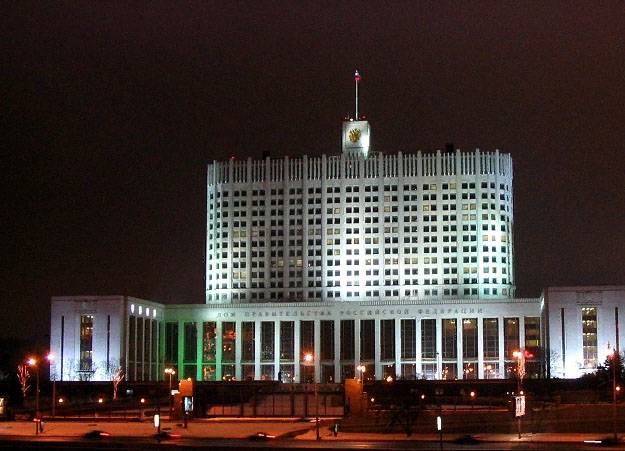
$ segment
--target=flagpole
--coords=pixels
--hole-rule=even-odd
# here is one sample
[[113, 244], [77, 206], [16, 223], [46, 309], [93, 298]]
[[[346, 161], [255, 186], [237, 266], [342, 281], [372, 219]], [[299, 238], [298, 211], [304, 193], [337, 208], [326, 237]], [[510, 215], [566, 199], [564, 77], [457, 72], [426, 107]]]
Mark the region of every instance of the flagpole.
[[360, 77], [360, 76], [357, 70], [356, 69], [355, 76], [355, 120], [357, 121], [359, 120], [358, 101], [358, 85]]

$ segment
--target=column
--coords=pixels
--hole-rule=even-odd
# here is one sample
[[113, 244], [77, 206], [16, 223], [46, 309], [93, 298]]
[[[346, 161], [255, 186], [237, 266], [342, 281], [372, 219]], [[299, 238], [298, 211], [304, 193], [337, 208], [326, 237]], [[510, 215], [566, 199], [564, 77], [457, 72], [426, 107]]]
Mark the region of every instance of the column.
[[241, 321], [235, 321], [235, 376], [236, 380], [241, 380], [242, 378], [241, 358], [242, 352], [242, 337], [241, 328], [242, 324]]
[[334, 367], [335, 365], [334, 381], [338, 383], [343, 382], [341, 379], [341, 369], [340, 348], [341, 344], [340, 339], [341, 338], [340, 331], [340, 325], [341, 327], [340, 319], [334, 321]]
[[525, 348], [525, 330], [524, 321], [525, 317], [521, 314], [519, 317], [519, 350], [524, 350]]
[[184, 321], [180, 320], [178, 322], [178, 380], [182, 379], [184, 375], [184, 337], [185, 333], [184, 326]]
[[398, 320], [395, 320], [395, 357], [396, 375], [396, 379], [400, 378], [402, 373], [401, 370], [401, 351], [402, 347], [401, 332], [401, 319], [398, 325]]
[[374, 362], [375, 380], [381, 380], [383, 375], [381, 361], [381, 334], [380, 319], [375, 317], [374, 322], [374, 329], [375, 333], [374, 342]]
[[505, 359], [504, 334], [504, 319], [501, 315], [498, 319], [498, 332], [499, 338], [498, 342], [499, 348], [499, 378], [506, 378], [505, 369]]
[[261, 329], [262, 321], [256, 320], [254, 323], [254, 380], [261, 380], [261, 370], [260, 366], [261, 354]]
[[320, 320], [315, 318], [314, 323], [314, 349], [313, 353], [314, 359], [313, 358], [314, 366], [314, 380], [317, 384], [321, 381], [320, 374], [321, 370], [320, 347]]
[[300, 364], [300, 353], [301, 355], [300, 342], [301, 339], [300, 334], [300, 320], [295, 318], [294, 323], [294, 382], [299, 384], [300, 380], [301, 371]]
[[442, 363], [442, 322], [441, 318], [436, 318], [436, 379], [441, 379]]
[[215, 339], [216, 337], [216, 354], [215, 358], [216, 362], [216, 373], [215, 377], [216, 381], [222, 381], [222, 362], [223, 340], [223, 321], [217, 321], [216, 324]]
[[280, 370], [280, 356], [281, 352], [280, 343], [281, 345], [280, 338], [280, 321], [274, 321], [274, 379], [278, 380], [278, 373]]
[[417, 377], [423, 372], [421, 356], [422, 355], [421, 328], [421, 323], [420, 319], [415, 318], [415, 338], [416, 342], [415, 349], [415, 355], [416, 361], [415, 370]]
[[203, 358], [203, 322], [199, 321], [196, 321], [196, 367], [196, 380], [200, 381], [203, 380], [202, 362]]
[[484, 335], [483, 324], [484, 318], [478, 317], [477, 320], [478, 341], [477, 346], [478, 344], [478, 370], [477, 368], [478, 373], [477, 377], [480, 379], [484, 378], [484, 348], [483, 344], [484, 340]]
[[361, 346], [360, 345], [360, 329], [361, 331], [360, 322], [360, 318], [356, 317], [354, 321], [354, 373], [357, 377], [361, 376], [357, 372], [356, 367], [361, 364], [360, 361], [360, 355], [361, 357], [360, 350]]
[[457, 379], [465, 379], [464, 370], [463, 345], [463, 319], [460, 317], [456, 319], [457, 323], [456, 331], [457, 333]]

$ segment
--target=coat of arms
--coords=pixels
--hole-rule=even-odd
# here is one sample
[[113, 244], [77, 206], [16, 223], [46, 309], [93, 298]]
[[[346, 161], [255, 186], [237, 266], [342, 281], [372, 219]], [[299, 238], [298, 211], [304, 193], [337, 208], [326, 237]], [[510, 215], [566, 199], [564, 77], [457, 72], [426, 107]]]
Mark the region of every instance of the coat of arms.
[[350, 130], [348, 135], [349, 139], [352, 143], [354, 143], [358, 142], [361, 136], [361, 132], [360, 129], [355, 128]]

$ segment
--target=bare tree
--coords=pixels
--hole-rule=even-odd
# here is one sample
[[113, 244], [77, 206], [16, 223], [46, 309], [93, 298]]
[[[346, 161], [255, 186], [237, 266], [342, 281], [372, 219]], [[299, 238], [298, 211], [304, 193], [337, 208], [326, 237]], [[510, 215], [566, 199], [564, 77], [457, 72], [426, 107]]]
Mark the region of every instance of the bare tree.
[[114, 400], [118, 399], [118, 389], [120, 384], [124, 381], [125, 377], [125, 372], [121, 361], [115, 362], [106, 361], [101, 363], [100, 366], [104, 369], [105, 377], [113, 383], [113, 398]]
[[26, 398], [27, 391], [30, 387], [29, 380], [31, 376], [26, 365], [18, 365], [17, 370], [17, 375], [21, 390], [24, 398]]
[[123, 368], [122, 367], [118, 367], [113, 376], [112, 383], [113, 381], [113, 398], [115, 401], [118, 397], [118, 389], [120, 384], [125, 378], [125, 373]]

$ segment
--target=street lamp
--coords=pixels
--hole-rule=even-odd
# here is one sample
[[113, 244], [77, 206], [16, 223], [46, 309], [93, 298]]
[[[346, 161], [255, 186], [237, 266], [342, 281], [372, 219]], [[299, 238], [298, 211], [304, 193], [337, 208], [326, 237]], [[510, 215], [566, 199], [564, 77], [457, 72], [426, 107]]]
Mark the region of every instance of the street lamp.
[[616, 348], [613, 348], [611, 356], [610, 355], [612, 370], [612, 393], [613, 395], [612, 412], [613, 434], [615, 443], [618, 441], [617, 427], [616, 420], [616, 409], [617, 395], [620, 390], [620, 386], [617, 386], [616, 381], [616, 368], [618, 363], [617, 361], [619, 356]]
[[366, 371], [366, 366], [359, 364], [356, 368], [360, 373], [360, 380], [364, 381], [364, 374]]
[[[318, 390], [318, 385], [316, 381], [315, 373], [313, 372], [314, 395], [315, 399], [315, 412], [316, 418], [315, 416], [316, 430], [316, 440], [320, 440], [320, 436], [319, 413]], [[306, 353], [304, 356], [304, 361], [308, 364], [314, 363], [314, 356], [310, 353]]]
[[40, 433], [39, 432], [39, 394], [40, 390], [39, 385], [39, 367], [37, 359], [33, 357], [28, 359], [27, 364], [31, 367], [36, 368], [36, 391], [35, 412], [35, 416], [36, 434]]
[[56, 373], [54, 367], [54, 373], [52, 370], [53, 366], [55, 363], [55, 357], [53, 353], [49, 353], [46, 358], [48, 360], [50, 367], [50, 376], [52, 379], [53, 386], [52, 387], [52, 414], [53, 419], [55, 417], [56, 397]]
[[[514, 351], [512, 355], [517, 359], [517, 397], [523, 396], [522, 385], [522, 380], [525, 374], [525, 352], [518, 350], [520, 351]], [[521, 439], [521, 419], [522, 415], [518, 414], [522, 412], [515, 412], [517, 415], [517, 422], [518, 438]]]
[[173, 413], [173, 407], [172, 388], [172, 378], [176, 373], [174, 369], [172, 368], [167, 368], [163, 371], [169, 376], [169, 418], [171, 422], [171, 420]]

